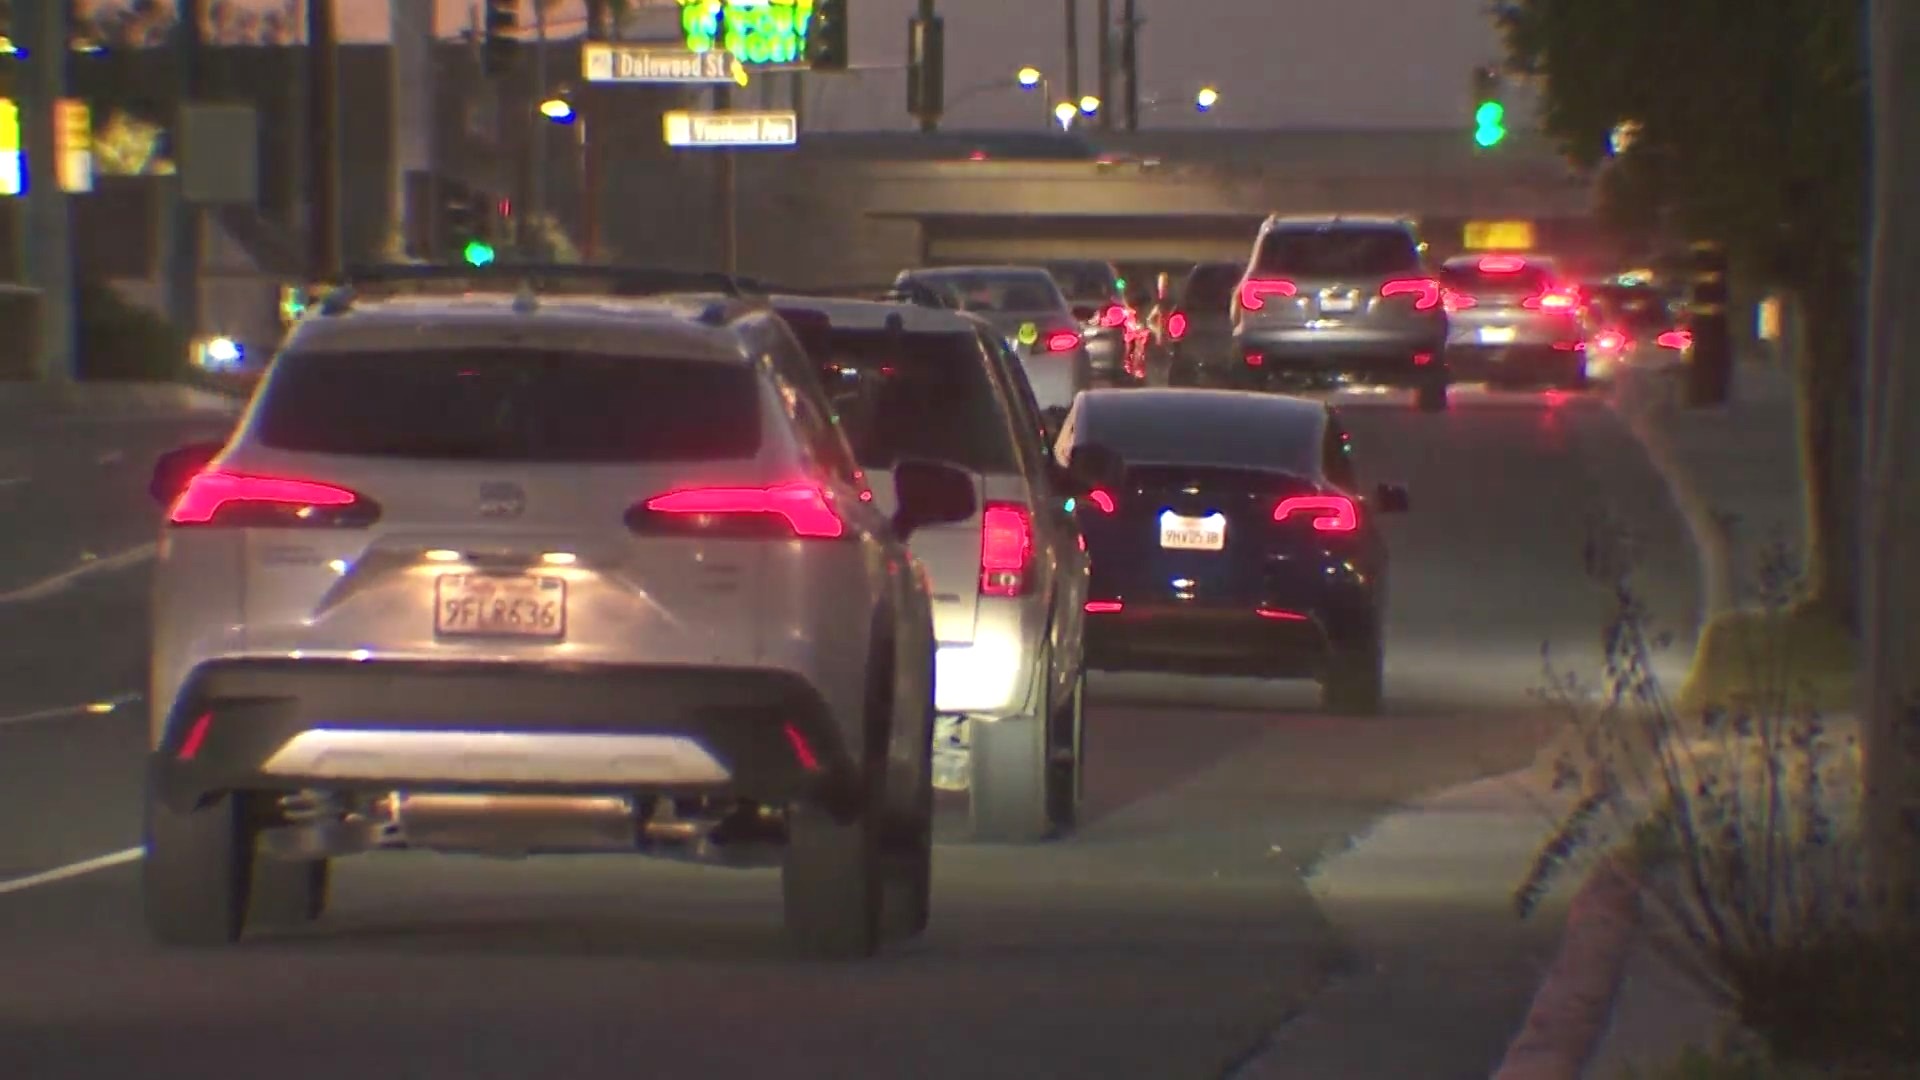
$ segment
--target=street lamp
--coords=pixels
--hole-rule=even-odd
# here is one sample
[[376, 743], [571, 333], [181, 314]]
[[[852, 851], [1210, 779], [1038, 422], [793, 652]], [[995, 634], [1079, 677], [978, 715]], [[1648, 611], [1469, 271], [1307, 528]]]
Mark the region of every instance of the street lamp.
[[1093, 117], [1100, 109], [1102, 102], [1096, 95], [1086, 95], [1079, 100], [1079, 109], [1082, 114]]
[[563, 97], [555, 96], [544, 100], [539, 106], [539, 113], [554, 123], [564, 125], [573, 123], [577, 118], [578, 114], [573, 105]]
[[1030, 91], [1042, 85], [1044, 81], [1043, 73], [1037, 68], [1029, 66], [1020, 69], [1016, 77], [1018, 84], [1021, 88]]
[[1079, 111], [1074, 103], [1066, 101], [1061, 101], [1054, 107], [1053, 114], [1063, 131], [1070, 128]]
[[1195, 105], [1197, 110], [1204, 113], [1210, 110], [1218, 103], [1220, 95], [1214, 87], [1202, 87], [1195, 96]]

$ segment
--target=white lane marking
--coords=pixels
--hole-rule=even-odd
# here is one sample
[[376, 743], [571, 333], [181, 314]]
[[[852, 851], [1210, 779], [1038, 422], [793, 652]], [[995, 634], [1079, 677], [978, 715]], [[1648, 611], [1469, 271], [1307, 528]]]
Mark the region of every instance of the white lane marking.
[[144, 695], [136, 692], [127, 692], [108, 698], [82, 704], [43, 709], [17, 714], [0, 716], [0, 727], [82, 715], [102, 715], [111, 714], [123, 706], [142, 700]]
[[57, 883], [141, 860], [144, 855], [144, 847], [135, 847], [99, 856], [23, 877], [0, 881], [0, 896], [21, 892], [37, 887]]
[[19, 476], [0, 477], [0, 489], [28, 483], [32, 480], [30, 476], [23, 475]]
[[95, 574], [118, 571], [143, 563], [153, 558], [157, 552], [157, 543], [150, 542], [107, 556], [90, 558], [71, 568], [37, 582], [0, 594], [0, 605], [14, 604], [44, 599], [62, 592], [81, 580]]
[[123, 450], [108, 450], [96, 456], [96, 464], [100, 466], [109, 466], [122, 462], [126, 456]]

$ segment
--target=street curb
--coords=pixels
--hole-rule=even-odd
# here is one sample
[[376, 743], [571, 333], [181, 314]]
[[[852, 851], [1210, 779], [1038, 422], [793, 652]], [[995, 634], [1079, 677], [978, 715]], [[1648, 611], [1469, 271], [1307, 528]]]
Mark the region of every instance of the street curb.
[[1615, 856], [1608, 856], [1589, 875], [1571, 901], [1559, 952], [1535, 995], [1519, 1034], [1514, 1038], [1492, 1080], [1581, 1080], [1587, 1063], [1604, 1039], [1642, 917], [1638, 883]]
[[[1702, 584], [1702, 624], [1737, 607], [1733, 576], [1733, 539], [1713, 504], [1675, 460], [1675, 452], [1660, 428], [1659, 419], [1673, 415], [1680, 386], [1659, 384], [1642, 387], [1655, 392], [1637, 400], [1625, 400], [1632, 391], [1623, 383], [1606, 400], [1644, 449], [1685, 523], [1694, 547]], [[1643, 378], [1660, 379], [1662, 375], [1650, 374]]]
[[[1638, 885], [1616, 857], [1610, 855], [1591, 871], [1570, 902], [1559, 950], [1492, 1080], [1578, 1080], [1605, 1037], [1642, 917]], [[1699, 487], [1679, 467], [1659, 425], [1659, 418], [1673, 409], [1680, 386], [1662, 374], [1650, 373], [1618, 382], [1605, 400], [1643, 448], [1687, 526], [1701, 575], [1705, 613], [1709, 618], [1733, 607], [1731, 576], [1731, 538]]]

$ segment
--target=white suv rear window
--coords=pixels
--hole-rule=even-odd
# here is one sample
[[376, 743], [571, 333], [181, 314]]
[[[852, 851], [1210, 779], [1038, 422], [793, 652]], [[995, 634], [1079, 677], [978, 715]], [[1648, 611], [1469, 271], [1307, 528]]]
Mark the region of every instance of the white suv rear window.
[[291, 352], [276, 361], [254, 422], [254, 434], [263, 445], [295, 452], [400, 458], [542, 463], [676, 462], [752, 458], [761, 443], [757, 376], [743, 364], [504, 347], [496, 349]]

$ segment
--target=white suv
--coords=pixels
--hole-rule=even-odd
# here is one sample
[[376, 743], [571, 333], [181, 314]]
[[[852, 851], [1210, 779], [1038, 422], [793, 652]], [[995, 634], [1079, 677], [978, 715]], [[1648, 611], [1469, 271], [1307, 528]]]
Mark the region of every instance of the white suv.
[[209, 945], [235, 941], [249, 923], [314, 919], [325, 907], [329, 858], [387, 847], [506, 854], [620, 849], [743, 865], [782, 864], [785, 923], [798, 946], [827, 955], [870, 955], [884, 935], [916, 934], [927, 923], [932, 809], [933, 642], [930, 602], [903, 543], [914, 528], [970, 518], [977, 510], [972, 479], [949, 465], [901, 462], [884, 512], [833, 424], [808, 360], [785, 323], [763, 305], [723, 296], [547, 296], [505, 290], [371, 300], [337, 293], [294, 328], [228, 443], [175, 450], [155, 467], [154, 492], [166, 505], [153, 602], [151, 769], [143, 868], [146, 924], [161, 942]]
[[1044, 419], [1021, 365], [992, 324], [978, 317], [930, 306], [780, 295], [771, 299], [812, 352], [859, 463], [878, 481], [903, 460], [937, 460], [965, 468], [975, 479], [980, 511], [966, 519], [917, 531], [910, 546], [930, 578], [938, 643], [936, 785], [969, 792], [973, 836], [982, 840], [1029, 841], [1062, 834], [1077, 823], [1084, 788], [1085, 682], [1082, 641], [1089, 570], [1071, 500], [1087, 490], [1052, 461]]

